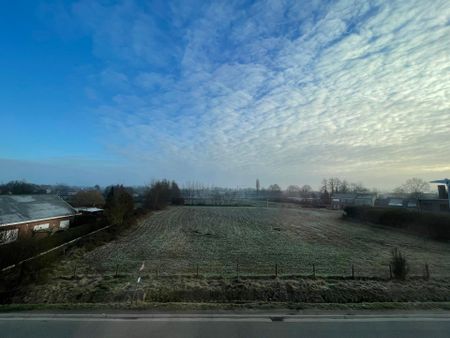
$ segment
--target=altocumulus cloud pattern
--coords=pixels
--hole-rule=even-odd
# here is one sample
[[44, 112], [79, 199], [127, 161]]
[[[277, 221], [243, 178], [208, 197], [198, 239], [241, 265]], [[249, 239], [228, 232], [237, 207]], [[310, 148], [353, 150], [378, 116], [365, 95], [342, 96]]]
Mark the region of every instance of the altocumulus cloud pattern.
[[422, 1], [344, 1], [223, 1], [201, 2], [181, 1], [149, 5], [145, 2], [123, 1], [111, 3], [80, 1], [61, 8], [55, 13], [64, 17], [68, 24], [79, 26], [92, 40], [92, 52], [102, 65], [86, 82], [87, 91], [93, 98], [91, 109], [101, 119], [110, 149], [124, 158], [132, 165], [148, 165], [155, 175], [169, 174], [182, 179], [192, 178], [187, 171], [218, 184], [232, 184], [251, 181], [257, 176], [283, 184], [304, 181], [319, 182], [321, 177], [332, 174], [366, 180], [375, 185], [384, 185], [387, 173], [397, 179], [409, 175], [436, 176], [449, 171], [450, 122], [450, 5], [446, 0]]

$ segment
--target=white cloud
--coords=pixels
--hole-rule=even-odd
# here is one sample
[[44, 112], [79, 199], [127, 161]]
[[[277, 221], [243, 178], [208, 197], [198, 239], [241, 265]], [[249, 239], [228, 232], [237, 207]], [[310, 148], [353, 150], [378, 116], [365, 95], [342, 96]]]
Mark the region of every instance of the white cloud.
[[385, 186], [410, 174], [432, 178], [448, 169], [448, 158], [450, 122], [450, 9], [446, 1], [418, 1], [338, 1], [331, 4], [271, 1], [259, 2], [249, 8], [241, 8], [229, 2], [215, 2], [199, 8], [192, 20], [181, 14], [177, 5], [170, 6], [170, 25], [177, 28], [180, 37], [175, 37], [160, 29], [151, 13], [131, 2], [108, 7], [82, 2], [74, 7], [78, 18], [83, 21], [93, 36], [95, 53], [109, 63], [102, 76], [135, 87], [124, 89], [118, 86], [117, 92], [97, 110], [114, 136], [109, 139], [114, 149], [134, 163], [142, 163], [157, 168], [152, 173], [156, 176], [164, 176], [164, 166], [170, 167], [174, 176], [188, 180], [203, 174], [205, 181], [215, 180], [219, 184], [251, 183], [256, 176], [285, 184], [306, 182], [317, 183], [325, 175], [342, 175], [355, 180], [367, 180], [369, 185]]

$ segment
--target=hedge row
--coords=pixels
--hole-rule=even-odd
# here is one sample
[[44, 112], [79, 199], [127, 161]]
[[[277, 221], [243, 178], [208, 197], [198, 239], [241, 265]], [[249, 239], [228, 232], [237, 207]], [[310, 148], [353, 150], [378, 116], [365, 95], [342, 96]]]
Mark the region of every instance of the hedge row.
[[45, 238], [31, 238], [14, 242], [0, 246], [0, 269], [16, 263], [22, 260], [29, 258], [74, 239], [96, 230], [104, 226], [102, 222], [86, 224], [70, 228], [67, 230], [57, 232]]
[[344, 209], [344, 216], [350, 218], [372, 223], [379, 224], [409, 231], [413, 233], [423, 235], [437, 240], [446, 241], [450, 240], [450, 214], [446, 213], [436, 213], [398, 208], [378, 208], [358, 206], [349, 206]]

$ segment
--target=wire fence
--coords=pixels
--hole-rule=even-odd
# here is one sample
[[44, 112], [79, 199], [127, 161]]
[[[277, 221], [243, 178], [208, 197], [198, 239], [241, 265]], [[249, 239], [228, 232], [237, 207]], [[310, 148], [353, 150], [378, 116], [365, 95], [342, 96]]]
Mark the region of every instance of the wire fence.
[[[352, 262], [348, 260], [315, 260], [311, 257], [295, 257], [291, 255], [261, 253], [261, 256], [247, 256], [240, 253], [231, 252], [228, 260], [224, 257], [217, 258], [202, 256], [192, 257], [175, 257], [167, 258], [155, 256], [149, 260], [125, 259], [119, 254], [115, 257], [94, 258], [79, 260], [70, 258], [57, 266], [54, 277], [62, 276], [62, 277], [95, 275], [121, 277], [145, 276], [147, 278], [172, 277], [223, 278], [325, 278], [364, 279], [378, 279], [389, 280], [395, 277], [392, 267], [388, 261], [384, 262], [359, 259]], [[7, 268], [1, 272], [22, 275], [30, 272], [35, 273], [51, 264], [51, 259], [46, 261], [47, 257], [53, 255], [65, 255], [67, 247], [74, 244], [81, 237]], [[428, 279], [433, 278], [450, 279], [450, 272], [436, 262], [429, 263], [415, 259], [409, 262], [409, 270], [408, 279]]]
[[[395, 279], [392, 264], [370, 268], [355, 264], [348, 264], [347, 268], [338, 268], [330, 270], [328, 266], [317, 263], [296, 268], [282, 263], [252, 265], [237, 262], [230, 264], [205, 264], [197, 263], [181, 266], [172, 266], [145, 260], [143, 261], [130, 261], [100, 265], [74, 264], [63, 269], [60, 273], [65, 276], [99, 275], [121, 277], [130, 276], [144, 276], [148, 278], [180, 277], [213, 278], [325, 278], [352, 279], [380, 279], [384, 280]], [[450, 279], [450, 274], [435, 271], [427, 264], [428, 263], [409, 265], [408, 279], [426, 279], [435, 278]]]

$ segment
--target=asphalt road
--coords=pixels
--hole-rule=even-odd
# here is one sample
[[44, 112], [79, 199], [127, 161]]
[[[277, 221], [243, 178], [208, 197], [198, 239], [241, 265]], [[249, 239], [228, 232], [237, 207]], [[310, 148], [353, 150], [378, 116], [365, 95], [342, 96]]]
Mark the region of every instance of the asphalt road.
[[164, 315], [118, 314], [111, 315], [85, 314], [56, 315], [52, 314], [19, 314], [0, 314], [0, 336], [4, 338], [9, 337], [43, 337], [47, 338], [56, 337], [105, 337], [109, 338], [122, 337], [212, 337], [216, 338], [229, 337], [257, 338], [268, 337], [429, 337], [450, 337], [450, 315], [446, 314], [430, 315], [407, 315], [343, 316], [317, 315], [301, 316], [259, 315]]

